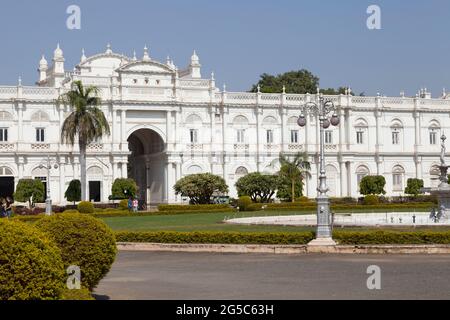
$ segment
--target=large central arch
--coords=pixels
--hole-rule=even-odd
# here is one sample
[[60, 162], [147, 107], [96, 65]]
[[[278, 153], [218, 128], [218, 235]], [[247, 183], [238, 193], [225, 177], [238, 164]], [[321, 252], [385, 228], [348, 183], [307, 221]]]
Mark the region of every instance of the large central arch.
[[147, 128], [136, 129], [128, 138], [130, 154], [128, 164], [128, 177], [134, 179], [138, 186], [138, 196], [139, 200], [145, 200], [147, 205], [153, 205], [167, 202], [165, 169], [167, 161], [166, 147], [163, 138], [154, 130]]

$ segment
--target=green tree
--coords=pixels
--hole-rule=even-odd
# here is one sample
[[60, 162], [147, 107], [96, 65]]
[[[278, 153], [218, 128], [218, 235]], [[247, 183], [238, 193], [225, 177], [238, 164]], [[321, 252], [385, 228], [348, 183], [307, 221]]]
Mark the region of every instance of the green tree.
[[117, 200], [127, 199], [130, 197], [136, 197], [138, 188], [136, 182], [132, 179], [127, 179], [119, 178], [114, 181], [112, 188], [112, 199]]
[[174, 189], [175, 193], [184, 197], [188, 197], [191, 204], [207, 204], [211, 203], [211, 199], [214, 194], [226, 194], [229, 190], [227, 185], [225, 181], [222, 177], [208, 173], [201, 174], [197, 174], [189, 175], [181, 179], [175, 184]]
[[44, 186], [41, 180], [37, 179], [21, 179], [18, 183], [16, 190], [14, 194], [14, 199], [20, 202], [28, 202], [30, 208], [32, 208], [35, 203], [43, 202], [45, 193]]
[[420, 189], [424, 187], [424, 181], [421, 179], [411, 179], [411, 178], [407, 180], [407, 185], [405, 189], [405, 194], [411, 195], [415, 197], [416, 197], [420, 194], [424, 194], [423, 193]]
[[105, 116], [100, 108], [101, 100], [98, 96], [99, 92], [98, 88], [94, 86], [84, 87], [81, 81], [75, 81], [71, 90], [60, 97], [61, 101], [72, 108], [72, 112], [65, 120], [62, 127], [61, 138], [63, 143], [67, 143], [73, 146], [77, 136], [80, 152], [81, 200], [87, 200], [86, 185], [86, 151], [87, 145], [103, 137], [110, 134], [110, 128]]
[[74, 202], [81, 201], [81, 184], [80, 180], [75, 179], [71, 181], [65, 193], [65, 198], [68, 200], [66, 201]]
[[262, 174], [257, 172], [255, 173], [251, 173], [245, 176], [240, 178], [235, 184], [239, 197], [244, 196], [249, 196], [253, 202], [257, 202], [266, 203], [270, 202], [272, 198], [275, 194], [279, 187], [280, 179], [278, 175], [272, 175]]
[[302, 196], [303, 186], [303, 175], [310, 171], [310, 164], [308, 161], [308, 155], [305, 153], [298, 153], [292, 157], [280, 153], [279, 157], [279, 161], [281, 165], [281, 168], [279, 172], [280, 179], [280, 183], [277, 194], [277, 198], [288, 200], [295, 202], [295, 199]]
[[301, 70], [288, 72], [275, 76], [265, 73], [260, 76], [259, 82], [252, 87], [251, 92], [257, 92], [259, 84], [262, 93], [281, 93], [283, 89], [283, 86], [285, 86], [286, 92], [289, 93], [305, 94], [306, 93], [315, 93], [319, 84], [319, 78], [314, 75], [307, 70], [303, 69]]
[[384, 176], [366, 176], [361, 180], [360, 185], [360, 193], [363, 195], [377, 195], [386, 194], [385, 190], [384, 189], [386, 182]]

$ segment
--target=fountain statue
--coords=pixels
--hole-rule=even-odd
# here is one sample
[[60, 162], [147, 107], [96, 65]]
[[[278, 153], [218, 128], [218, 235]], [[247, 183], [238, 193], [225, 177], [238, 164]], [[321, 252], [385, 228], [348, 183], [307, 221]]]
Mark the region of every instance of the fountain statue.
[[450, 186], [448, 182], [448, 169], [450, 166], [446, 165], [445, 160], [446, 149], [445, 142], [447, 138], [443, 133], [441, 140], [441, 148], [440, 161], [441, 163], [439, 167], [440, 171], [440, 178], [439, 176], [440, 184], [435, 188], [423, 188], [422, 191], [430, 194], [437, 197], [438, 201], [438, 210], [433, 209], [432, 214], [436, 222], [437, 221], [450, 218]]

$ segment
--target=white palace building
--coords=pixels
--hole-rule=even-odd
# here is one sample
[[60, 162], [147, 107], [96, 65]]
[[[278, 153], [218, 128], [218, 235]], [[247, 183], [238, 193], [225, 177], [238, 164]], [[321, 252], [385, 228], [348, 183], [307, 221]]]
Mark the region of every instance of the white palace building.
[[[152, 59], [146, 47], [142, 58], [124, 56], [113, 52], [109, 44], [105, 52], [89, 57], [83, 53], [81, 60], [72, 71], [66, 71], [63, 53], [58, 44], [50, 66], [43, 56], [39, 66], [39, 80], [36, 86], [23, 86], [20, 80], [17, 86], [0, 86], [0, 197], [11, 194], [20, 178], [38, 178], [47, 183], [47, 170], [41, 166], [49, 155], [52, 163], [58, 163], [50, 170], [50, 183], [51, 197], [55, 203], [65, 203], [64, 193], [71, 179], [79, 179], [80, 171], [77, 147], [61, 144], [60, 132], [63, 121], [70, 111], [67, 107], [58, 103], [58, 97], [69, 89], [73, 81], [80, 80], [86, 85], [95, 85], [101, 89], [102, 108], [111, 126], [111, 135], [88, 146], [87, 167], [88, 193], [91, 200], [107, 202], [114, 179], [124, 177], [135, 178], [139, 187], [140, 198], [150, 204], [165, 203], [178, 203], [183, 200], [174, 194], [173, 187], [177, 180], [189, 174], [209, 172], [222, 176], [230, 187], [230, 196], [236, 197], [234, 185], [239, 178], [248, 173], [256, 171], [274, 173], [279, 169], [278, 158], [280, 152], [288, 153], [307, 152], [312, 166], [311, 171], [306, 180], [306, 196], [315, 197], [318, 177], [319, 130], [316, 116], [308, 116], [307, 126], [301, 129], [297, 124], [301, 106], [309, 101], [317, 101], [317, 94], [270, 94], [226, 91], [217, 89], [213, 74], [209, 79], [202, 78], [199, 58], [195, 51], [186, 69], [178, 69], [170, 59], [163, 63]], [[328, 97], [338, 109], [340, 126], [325, 132], [326, 167], [331, 197], [359, 197], [358, 185], [363, 176], [376, 174], [386, 176], [386, 193], [391, 196], [402, 195], [408, 178], [423, 178], [426, 186], [436, 185], [439, 173], [440, 134], [450, 131], [450, 102], [445, 93], [438, 99], [433, 99], [425, 89], [414, 97], [362, 97], [349, 94]]]

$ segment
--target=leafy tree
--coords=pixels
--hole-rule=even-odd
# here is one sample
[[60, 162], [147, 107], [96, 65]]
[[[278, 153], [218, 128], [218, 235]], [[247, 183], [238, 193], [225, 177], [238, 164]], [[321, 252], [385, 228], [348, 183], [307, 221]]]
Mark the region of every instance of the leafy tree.
[[411, 195], [415, 197], [419, 195], [424, 193], [420, 189], [424, 187], [424, 181], [421, 179], [408, 179], [407, 181], [407, 185], [405, 189], [405, 193]]
[[74, 202], [81, 201], [81, 181], [76, 179], [71, 181], [65, 193], [65, 198], [68, 200], [66, 201]]
[[280, 183], [280, 179], [278, 175], [268, 175], [257, 172], [255, 173], [251, 173], [245, 176], [240, 178], [235, 185], [239, 196], [249, 196], [252, 200], [254, 202], [268, 203], [275, 194], [278, 188]]
[[119, 178], [114, 181], [112, 188], [112, 199], [117, 200], [127, 199], [130, 197], [136, 197], [137, 192], [138, 188], [136, 182], [132, 179], [127, 179]]
[[21, 179], [18, 183], [14, 197], [16, 201], [23, 202], [28, 202], [30, 209], [35, 204], [33, 203], [43, 202], [45, 194], [44, 185], [41, 180], [37, 179]]
[[222, 177], [208, 173], [204, 173], [202, 174], [197, 174], [189, 175], [181, 179], [175, 184], [174, 189], [175, 193], [184, 197], [188, 197], [191, 204], [210, 204], [212, 196], [217, 193], [223, 194], [228, 193], [228, 187], [225, 181]]
[[286, 72], [286, 73], [275, 76], [265, 73], [261, 75], [258, 83], [252, 87], [251, 92], [257, 92], [259, 84], [262, 93], [281, 93], [284, 85], [287, 93], [295, 93], [300, 94], [311, 93], [315, 93], [319, 84], [319, 78], [314, 75], [310, 72], [308, 70], [302, 69], [303, 70]]
[[384, 176], [366, 176], [361, 180], [360, 185], [360, 193], [363, 195], [375, 195], [386, 194], [385, 190], [384, 189], [386, 182]]
[[[325, 95], [336, 95], [345, 94], [345, 93], [347, 89], [346, 87], [339, 87], [338, 89], [330, 88], [325, 89], [321, 89], [320, 92]], [[351, 93], [352, 95], [354, 94], [352, 93]]]
[[87, 200], [86, 185], [86, 149], [88, 144], [110, 134], [110, 128], [105, 116], [100, 108], [101, 100], [98, 96], [99, 92], [98, 88], [94, 86], [84, 87], [81, 81], [75, 81], [71, 90], [60, 97], [61, 101], [72, 108], [72, 112], [65, 120], [62, 127], [61, 138], [63, 143], [67, 143], [73, 146], [77, 136], [80, 152], [81, 186], [81, 200]]
[[290, 157], [280, 153], [279, 159], [281, 166], [279, 174], [280, 178], [280, 183], [277, 194], [277, 198], [284, 199], [295, 202], [295, 199], [303, 195], [302, 193], [303, 189], [303, 174], [308, 172], [310, 169], [310, 164], [308, 161], [308, 155], [305, 153], [298, 153], [291, 159]]

